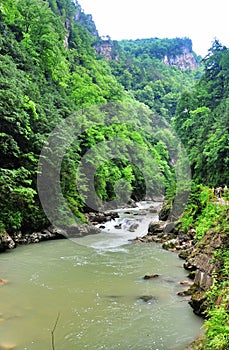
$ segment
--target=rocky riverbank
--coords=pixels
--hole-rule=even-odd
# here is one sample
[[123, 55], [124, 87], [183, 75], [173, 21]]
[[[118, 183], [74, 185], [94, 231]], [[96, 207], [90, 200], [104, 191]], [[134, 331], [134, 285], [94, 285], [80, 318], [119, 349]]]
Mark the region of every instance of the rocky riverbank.
[[99, 228], [95, 227], [96, 225], [106, 223], [104, 222], [110, 221], [118, 217], [118, 213], [112, 212], [108, 213], [96, 212], [85, 214], [88, 223], [77, 225], [77, 224], [64, 227], [61, 228], [50, 225], [50, 226], [42, 230], [34, 232], [28, 233], [24, 233], [20, 231], [15, 231], [14, 233], [10, 234], [5, 231], [0, 232], [0, 252], [16, 248], [19, 245], [23, 245], [37, 243], [44, 241], [59, 239], [70, 238], [75, 238], [85, 236], [91, 234], [96, 234], [100, 232]]
[[196, 233], [194, 229], [190, 229], [186, 232], [182, 231], [181, 226], [178, 224], [167, 221], [159, 221], [157, 222], [152, 222], [149, 226], [148, 232], [146, 236], [140, 238], [136, 237], [133, 241], [135, 243], [149, 243], [154, 242], [162, 244], [162, 248], [177, 253], [179, 257], [185, 260], [184, 267], [188, 273], [188, 277], [193, 280], [192, 286], [186, 291], [178, 295], [190, 295], [191, 297], [189, 302], [195, 313], [200, 316], [206, 317], [205, 311], [207, 307], [207, 298], [206, 293], [213, 284], [214, 274], [218, 272], [221, 267], [220, 261], [214, 259], [216, 250], [220, 251], [225, 239], [220, 233], [215, 230], [209, 230], [201, 241], [197, 243], [195, 239], [195, 235]]

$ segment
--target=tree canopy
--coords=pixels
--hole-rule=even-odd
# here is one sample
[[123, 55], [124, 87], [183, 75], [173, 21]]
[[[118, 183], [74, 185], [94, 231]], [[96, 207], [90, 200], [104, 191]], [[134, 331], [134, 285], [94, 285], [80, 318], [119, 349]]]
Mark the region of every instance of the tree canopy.
[[224, 46], [220, 44], [216, 39], [203, 61], [204, 65], [204, 73], [191, 92], [184, 92], [179, 100], [175, 116], [173, 122], [176, 129], [189, 154], [194, 178], [197, 182], [212, 186], [226, 185], [228, 181], [229, 153], [229, 122], [228, 113], [229, 101], [228, 97], [229, 87], [229, 50]]
[[[192, 51], [192, 44], [189, 38], [161, 39], [156, 38], [132, 41], [110, 42], [115, 53], [110, 61], [97, 52], [96, 47], [102, 42], [91, 16], [85, 15], [77, 1], [65, 0], [3, 0], [0, 9], [0, 145], [1, 152], [0, 167], [1, 199], [0, 206], [1, 212], [0, 225], [9, 232], [16, 230], [31, 231], [50, 224], [40, 204], [37, 186], [38, 163], [41, 151], [45, 148], [49, 136], [54, 137], [55, 127], [69, 121], [74, 115], [77, 135], [66, 151], [61, 164], [60, 178], [63, 195], [71, 212], [82, 220], [85, 212], [91, 209], [84, 198], [91, 190], [97, 202], [111, 202], [130, 197], [135, 200], [141, 200], [144, 196], [169, 191], [175, 193], [176, 170], [174, 164], [178, 159], [179, 141], [171, 129], [171, 120], [187, 150], [191, 163], [194, 178], [202, 182], [226, 182], [228, 169], [228, 50], [216, 41], [204, 61], [205, 72], [202, 76], [198, 58]], [[165, 56], [175, 58], [183, 54], [186, 49], [196, 60], [198, 69], [181, 69], [175, 65], [167, 65], [164, 61]], [[94, 175], [92, 189], [87, 181], [87, 174], [82, 172], [83, 161]], [[50, 154], [57, 156], [62, 147], [61, 143]], [[115, 157], [109, 156], [109, 145], [115, 148]], [[76, 182], [83, 188], [82, 192], [77, 189]], [[51, 160], [50, 167], [55, 167]], [[57, 133], [55, 137], [63, 138]], [[98, 145], [102, 145], [102, 152]]]

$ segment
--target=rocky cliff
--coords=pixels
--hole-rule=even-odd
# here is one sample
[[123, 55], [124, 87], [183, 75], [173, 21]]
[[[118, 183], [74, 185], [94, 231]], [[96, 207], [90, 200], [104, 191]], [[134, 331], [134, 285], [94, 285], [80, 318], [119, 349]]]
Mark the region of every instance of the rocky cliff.
[[181, 54], [175, 55], [165, 55], [163, 59], [163, 62], [167, 65], [172, 66], [176, 66], [183, 70], [190, 69], [195, 70], [198, 66], [199, 65], [192, 51], [191, 52], [188, 48], [184, 47]]
[[224, 244], [225, 239], [224, 236], [212, 229], [213, 230], [209, 230], [202, 240], [190, 250], [188, 255], [184, 264], [184, 268], [189, 271], [189, 276], [194, 278], [194, 283], [190, 291], [192, 295], [191, 298], [190, 303], [195, 313], [202, 316], [206, 316], [205, 311], [208, 305], [207, 300], [206, 292], [213, 286], [214, 282], [214, 278], [219, 272], [222, 266], [221, 261], [215, 258], [217, 251], [220, 252]]
[[116, 41], [112, 41], [109, 36], [99, 38], [97, 41], [94, 45], [94, 47], [96, 51], [99, 55], [103, 55], [107, 60], [113, 60], [117, 61], [119, 56], [118, 53], [119, 49], [118, 44]]

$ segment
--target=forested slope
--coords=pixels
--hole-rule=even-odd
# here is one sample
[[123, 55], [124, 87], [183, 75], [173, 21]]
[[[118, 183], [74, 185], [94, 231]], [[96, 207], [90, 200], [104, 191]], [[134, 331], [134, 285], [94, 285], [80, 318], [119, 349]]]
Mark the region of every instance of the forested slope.
[[[95, 60], [95, 53], [91, 46], [92, 37], [84, 26], [73, 20], [76, 11], [81, 11], [69, 1], [30, 1], [2, 1], [0, 12], [1, 19], [0, 80], [1, 88], [0, 93], [1, 135], [1, 174], [0, 178], [1, 186], [1, 218], [2, 226], [9, 230], [43, 225], [46, 220], [38, 204], [36, 185], [37, 163], [39, 154], [45, 139], [50, 131], [64, 118], [68, 117], [75, 109], [109, 101], [118, 101], [123, 99], [122, 88], [111, 75], [105, 62]], [[66, 29], [67, 21], [70, 29]]]
[[115, 48], [114, 54], [120, 59], [113, 59], [110, 63], [113, 73], [119, 82], [138, 100], [149, 106], [153, 112], [157, 113], [169, 121], [173, 115], [174, 116], [178, 99], [183, 91], [190, 89], [201, 74], [201, 59], [193, 52], [191, 39], [185, 38], [163, 39], [153, 38], [151, 39], [125, 40], [118, 42], [119, 46]]
[[178, 104], [176, 114], [173, 123], [180, 137], [188, 152], [194, 179], [199, 183], [211, 186], [223, 186], [228, 184], [229, 168], [229, 50], [216, 40], [209, 51], [209, 53], [204, 59], [204, 74], [195, 86], [194, 90], [184, 92]]
[[[206, 332], [202, 338], [193, 344], [192, 349], [212, 349], [227, 350], [229, 345], [229, 317], [228, 312], [229, 304], [228, 300], [229, 262], [228, 247], [229, 223], [229, 192], [228, 188], [229, 170], [229, 49], [215, 40], [207, 55], [204, 59], [204, 73], [192, 91], [184, 92], [179, 100], [175, 116], [172, 121], [188, 153], [192, 172], [193, 188], [189, 203], [180, 220], [182, 232], [186, 234], [191, 231], [195, 232], [195, 245], [187, 254], [186, 268], [193, 274], [194, 284], [191, 291], [192, 295], [191, 304], [195, 311], [206, 318], [205, 327]], [[221, 187], [220, 198], [217, 198], [215, 189]]]
[[[49, 222], [40, 205], [37, 184], [38, 162], [41, 151], [46, 142], [48, 136], [57, 125], [75, 114], [77, 129], [83, 131], [65, 155], [61, 167], [61, 187], [66, 203], [75, 217], [85, 220], [82, 214], [90, 209], [75, 185], [76, 178], [82, 180], [83, 176], [77, 172], [77, 168], [84, 154], [99, 142], [107, 143], [115, 138], [121, 140], [116, 159], [107, 159], [95, 172], [95, 187], [98, 200], [109, 201], [116, 199], [115, 184], [119, 183], [119, 198], [126, 193], [132, 193], [132, 199], [142, 199], [146, 194], [146, 181], [151, 193], [162, 193], [175, 179], [172, 163], [177, 148], [177, 143], [169, 127], [165, 127], [166, 133], [158, 127], [163, 97], [168, 101], [171, 92], [172, 103], [165, 103], [166, 107], [162, 114], [168, 119], [175, 108], [177, 98], [180, 92], [178, 87], [184, 76], [188, 77], [188, 73], [169, 66], [157, 59], [157, 75], [162, 67], [161, 76], [157, 78], [150, 88], [156, 95], [156, 85], [159, 96], [154, 98], [152, 107], [148, 102], [150, 98], [139, 98], [148, 89], [146, 81], [140, 86], [141, 74], [135, 73], [143, 68], [144, 62], [140, 63], [140, 69], [134, 59], [133, 72], [116, 73], [127, 58], [121, 58], [121, 47], [120, 52], [119, 65], [115, 67], [115, 62], [109, 62], [95, 51], [96, 46], [101, 40], [98, 36], [95, 25], [91, 18], [83, 13], [77, 1], [63, 0], [21, 0], [15, 1], [3, 0], [0, 9], [0, 149], [1, 153], [0, 166], [0, 183], [1, 187], [0, 216], [1, 230], [11, 233], [15, 231], [29, 232], [47, 226]], [[122, 85], [125, 74], [129, 74], [134, 94]], [[141, 147], [137, 160], [130, 160], [130, 149]], [[122, 104], [117, 108], [103, 108], [104, 104], [118, 104]], [[59, 208], [59, 214], [66, 218], [64, 214], [64, 208]], [[90, 190], [90, 185], [84, 184], [86, 193]], [[94, 162], [95, 164], [100, 154], [98, 150]], [[173, 75], [172, 84], [169, 76], [169, 71]], [[136, 79], [140, 82], [134, 87]], [[141, 168], [145, 170], [145, 176], [142, 172]], [[175, 75], [179, 76], [176, 83]], [[93, 160], [89, 158], [88, 165]], [[171, 44], [168, 40], [167, 47]]]
[[[229, 120], [228, 116], [229, 98], [229, 50], [216, 40], [202, 63], [192, 50], [192, 44], [188, 38], [131, 40], [118, 42], [100, 39], [91, 16], [84, 15], [78, 2], [69, 0], [2, 0], [0, 7], [0, 227], [0, 240], [4, 235], [22, 231], [22, 235], [50, 226], [50, 222], [40, 204], [37, 182], [42, 169], [37, 166], [47, 164], [46, 174], [51, 185], [46, 194], [51, 208], [57, 218], [56, 223], [72, 224], [68, 209], [79, 221], [85, 221], [85, 212], [100, 209], [100, 204], [114, 202], [118, 205], [129, 200], [138, 200], [158, 194], [166, 193], [172, 203], [179, 191], [182, 210], [187, 201], [190, 186], [186, 154], [181, 151], [180, 139], [187, 152], [193, 178], [196, 183], [211, 186], [228, 185], [229, 171]], [[194, 228], [197, 233], [195, 239], [201, 247], [201, 240], [209, 236], [209, 229], [213, 228], [212, 234], [222, 236], [223, 246], [218, 249], [214, 259], [219, 263], [220, 269], [215, 277], [217, 285], [208, 295], [210, 306], [208, 313], [207, 336], [202, 346], [211, 349], [212, 344], [219, 349], [226, 350], [228, 345], [228, 210], [209, 201], [201, 187], [201, 192], [193, 191], [183, 217], [182, 236], [187, 229]], [[52, 177], [56, 169], [55, 160], [64, 149], [65, 144], [69, 145], [62, 159], [58, 179]], [[60, 183], [65, 202], [63, 206], [57, 205], [60, 198], [53, 195]], [[53, 139], [58, 141], [54, 148], [50, 147]], [[87, 182], [93, 179], [93, 187]], [[83, 173], [82, 164], [87, 172]], [[76, 184], [80, 185], [80, 192]]]

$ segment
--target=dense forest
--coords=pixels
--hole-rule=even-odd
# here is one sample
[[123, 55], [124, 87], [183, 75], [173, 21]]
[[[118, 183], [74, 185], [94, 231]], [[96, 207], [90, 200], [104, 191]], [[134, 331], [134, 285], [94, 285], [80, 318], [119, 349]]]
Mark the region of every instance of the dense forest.
[[178, 98], [183, 90], [190, 90], [196, 80], [200, 77], [201, 71], [200, 58], [192, 50], [192, 43], [190, 39], [186, 38], [165, 39], [151, 38], [153, 39], [129, 40], [124, 40], [119, 42], [119, 51], [116, 47], [115, 53], [118, 54], [119, 59], [110, 61], [112, 72], [125, 88], [126, 90], [131, 91], [133, 96], [139, 101], [149, 106], [153, 112], [158, 114], [166, 119], [170, 121], [175, 112]]
[[[202, 186], [215, 187], [228, 185], [229, 171], [229, 50], [216, 39], [212, 45], [207, 56], [201, 60], [192, 50], [192, 43], [189, 38], [129, 40], [115, 41], [100, 38], [91, 16], [85, 15], [77, 1], [65, 0], [2, 0], [0, 7], [0, 164], [0, 234], [19, 232], [28, 233], [47, 227], [50, 223], [70, 225], [76, 222], [86, 222], [86, 212], [100, 210], [163, 194], [171, 202], [179, 205], [171, 212], [176, 221], [187, 203], [192, 181], [192, 189], [189, 202], [181, 221], [184, 232], [190, 227], [197, 227], [197, 242], [202, 239], [213, 223], [219, 229], [229, 221], [226, 208], [220, 208], [206, 200]], [[209, 314], [207, 337], [203, 348], [227, 349], [229, 339], [227, 303], [224, 299], [223, 309], [215, 309], [213, 301]], [[228, 296], [228, 244], [225, 245], [219, 257], [222, 264], [219, 285]], [[38, 186], [42, 170], [47, 178], [47, 189]], [[215, 288], [209, 298], [216, 301], [220, 294]], [[47, 218], [46, 207], [41, 205], [47, 200], [50, 214]], [[226, 229], [223, 235], [229, 235]]]
[[228, 98], [229, 94], [229, 56], [228, 49], [216, 40], [209, 51], [209, 54], [203, 59], [204, 69], [204, 73], [192, 91], [183, 93], [179, 101], [173, 123], [179, 135], [189, 154], [194, 179], [199, 183], [211, 186], [227, 185], [228, 178], [229, 156], [229, 121], [228, 114], [229, 102]]
[[[121, 159], [108, 159], [96, 170], [95, 179], [96, 197], [104, 202], [111, 201], [116, 198], [114, 187], [116, 182], [125, 182], [123, 193], [127, 190], [132, 193], [132, 199], [144, 199], [146, 186], [141, 164], [147, 167], [148, 187], [153, 192], [160, 193], [171, 184], [174, 173], [171, 158], [175, 156], [177, 145], [170, 126], [159, 127], [160, 115], [169, 120], [175, 108], [182, 81], [190, 87], [196, 73], [181, 70], [177, 67], [170, 67], [161, 62], [160, 57], [149, 58], [148, 71], [145, 67], [145, 62], [126, 54], [121, 45], [118, 49], [118, 62], [108, 61], [94, 50], [101, 41], [97, 34], [92, 18], [83, 14], [78, 2], [64, 1], [46, 1], [24, 0], [14, 2], [6, 0], [2, 2], [1, 11], [1, 141], [1, 171], [0, 175], [1, 189], [1, 227], [9, 232], [16, 230], [29, 231], [40, 228], [49, 223], [39, 203], [36, 181], [39, 156], [46, 139], [56, 125], [76, 113], [75, 128], [84, 130], [74, 141], [65, 156], [61, 168], [61, 184], [63, 194], [73, 215], [84, 221], [83, 213], [89, 210], [78, 190], [72, 184], [76, 177], [82, 179], [82, 174], [76, 174], [81, 159], [86, 152], [99, 141], [106, 144], [115, 137], [122, 140], [129, 140], [129, 145], [119, 146]], [[138, 159], [129, 159], [130, 143], [136, 143], [142, 151], [138, 152]], [[176, 39], [170, 43], [175, 55], [188, 41]], [[170, 40], [158, 41], [154, 53], [161, 47], [169, 46]], [[66, 206], [58, 208], [60, 214], [64, 219]], [[103, 104], [119, 104], [119, 107], [104, 108]], [[133, 86], [123, 85], [123, 81], [127, 82], [126, 75]], [[147, 149], [150, 155], [147, 165], [145, 153]], [[129, 70], [127, 66], [129, 59], [134, 60]], [[155, 69], [150, 68], [152, 60]], [[146, 76], [142, 80], [143, 69]], [[155, 76], [149, 75], [155, 70]], [[83, 118], [78, 111], [83, 111]], [[120, 124], [120, 117], [125, 121]], [[158, 171], [154, 170], [156, 162]]]

